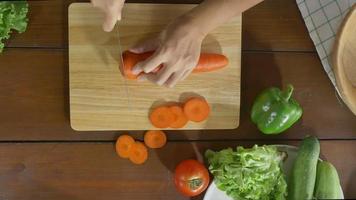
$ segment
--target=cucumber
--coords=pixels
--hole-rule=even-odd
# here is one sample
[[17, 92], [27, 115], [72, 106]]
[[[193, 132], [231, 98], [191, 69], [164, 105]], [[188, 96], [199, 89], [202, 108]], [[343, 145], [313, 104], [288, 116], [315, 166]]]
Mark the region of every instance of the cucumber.
[[305, 138], [299, 148], [298, 153], [296, 159], [293, 164], [290, 180], [288, 187], [289, 187], [288, 192], [288, 200], [305, 200], [313, 198], [314, 187], [316, 179], [317, 163], [319, 158], [320, 150], [320, 146], [319, 142], [317, 138], [312, 136], [310, 136]]
[[317, 175], [316, 179], [314, 197], [318, 199], [340, 199], [342, 198], [341, 191], [341, 187], [339, 177], [337, 172], [335, 168], [331, 163], [324, 161], [319, 161], [317, 167]]

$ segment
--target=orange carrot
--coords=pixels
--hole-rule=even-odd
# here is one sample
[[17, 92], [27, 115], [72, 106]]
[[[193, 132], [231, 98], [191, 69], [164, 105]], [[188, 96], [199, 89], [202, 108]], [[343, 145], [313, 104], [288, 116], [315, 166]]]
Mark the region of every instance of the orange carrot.
[[[226, 56], [218, 54], [208, 53], [202, 53], [200, 56], [198, 63], [196, 67], [193, 71], [193, 73], [206, 72], [214, 71], [222, 68], [228, 65], [228, 60]], [[150, 57], [154, 52], [148, 52], [140, 54], [136, 54], [128, 51], [124, 51], [122, 55], [123, 59], [123, 63], [124, 73], [127, 79], [136, 79], [138, 75], [134, 75], [132, 72], [132, 68], [139, 62], [143, 61]], [[162, 65], [160, 65], [154, 70], [154, 74], [155, 73], [161, 69]]]
[[157, 148], [161, 148], [166, 144], [167, 140], [166, 136], [164, 132], [159, 130], [150, 130], [152, 131], [147, 131], [144, 136], [144, 141], [147, 147], [155, 149]]
[[175, 106], [171, 106], [170, 109], [175, 116], [175, 121], [171, 124], [170, 125], [171, 128], [181, 128], [183, 127], [187, 124], [188, 120], [184, 113], [182, 108], [180, 106], [176, 105]]
[[145, 145], [141, 142], [134, 142], [136, 143], [132, 144], [129, 154], [129, 159], [132, 163], [137, 164], [142, 164], [147, 160], [148, 156], [148, 151]]
[[121, 135], [117, 140], [115, 145], [117, 154], [122, 158], [127, 158], [129, 157], [129, 153], [133, 144], [135, 143], [135, 141], [131, 136], [127, 135]]
[[155, 108], [151, 113], [149, 117], [150, 120], [153, 125], [157, 128], [166, 128], [170, 126], [175, 120], [175, 117], [171, 110], [168, 108], [170, 107], [162, 106], [161, 107]]
[[209, 105], [205, 99], [201, 98], [191, 98], [185, 103], [184, 108], [184, 112], [188, 119], [195, 122], [199, 122], [203, 121], [208, 118], [208, 117], [210, 113], [210, 109]]

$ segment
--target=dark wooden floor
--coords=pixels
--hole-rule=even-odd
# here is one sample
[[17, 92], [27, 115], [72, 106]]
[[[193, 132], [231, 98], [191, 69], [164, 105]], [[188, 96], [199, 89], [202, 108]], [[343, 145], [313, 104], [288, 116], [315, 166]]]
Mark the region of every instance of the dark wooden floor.
[[[321, 140], [323, 158], [332, 162], [338, 168], [346, 198], [356, 198], [356, 132], [356, 118], [338, 98], [332, 85], [322, 67], [294, 0], [268, 0], [243, 14], [243, 34], [241, 119], [239, 128], [235, 130], [205, 131], [172, 131], [168, 133], [169, 143], [167, 147], [158, 151], [150, 151], [150, 158], [147, 164], [140, 166], [131, 165], [128, 161], [119, 159], [115, 154], [113, 145], [117, 136], [124, 132], [74, 132], [69, 125], [68, 86], [67, 9], [72, 0], [32, 0], [30, 4], [30, 24], [26, 33], [14, 36], [7, 44], [5, 51], [0, 56], [0, 199], [106, 199], [138, 200], [151, 199], [188, 199], [178, 195], [173, 186], [171, 171], [177, 163], [183, 159], [194, 157], [193, 144], [202, 152], [209, 148], [218, 149], [243, 145], [280, 143], [285, 144], [296, 144], [306, 135], [317, 135]], [[303, 119], [285, 133], [277, 136], [263, 136], [250, 121], [249, 114], [253, 100], [263, 88], [271, 86], [282, 86], [288, 83], [295, 85], [295, 96], [304, 109]], [[197, 3], [202, 2], [197, 0], [133, 0], [127, 2], [182, 3]], [[142, 139], [143, 130], [131, 133], [138, 139]]]

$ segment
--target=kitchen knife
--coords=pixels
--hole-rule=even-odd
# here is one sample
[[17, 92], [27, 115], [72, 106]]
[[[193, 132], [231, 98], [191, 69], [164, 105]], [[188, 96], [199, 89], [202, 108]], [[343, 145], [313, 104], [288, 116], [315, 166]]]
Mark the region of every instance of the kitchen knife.
[[129, 91], [127, 84], [127, 82], [124, 71], [124, 64], [122, 54], [122, 50], [120, 34], [119, 29], [119, 22], [118, 22], [115, 27], [117, 35], [118, 41], [118, 51], [119, 61], [118, 59], [119, 69], [120, 70], [122, 77], [122, 82], [125, 92], [127, 99], [127, 105], [130, 110], [132, 110], [131, 107]]

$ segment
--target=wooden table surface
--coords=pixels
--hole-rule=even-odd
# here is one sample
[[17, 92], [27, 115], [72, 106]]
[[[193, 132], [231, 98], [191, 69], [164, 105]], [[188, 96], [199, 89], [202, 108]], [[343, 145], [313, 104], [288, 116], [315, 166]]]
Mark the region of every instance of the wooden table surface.
[[[294, 0], [267, 0], [243, 14], [243, 34], [241, 108], [240, 127], [234, 130], [174, 131], [168, 132], [168, 146], [158, 151], [150, 151], [150, 158], [144, 166], [135, 166], [117, 157], [114, 150], [114, 142], [121, 131], [83, 133], [72, 130], [69, 123], [68, 88], [68, 59], [67, 8], [75, 0], [32, 0], [30, 4], [30, 23], [26, 33], [14, 36], [7, 42], [5, 50], [0, 57], [0, 199], [106, 199], [138, 200], [153, 199], [188, 199], [180, 195], [175, 191], [172, 180], [172, 169], [181, 160], [194, 157], [194, 144], [202, 152], [209, 148], [218, 149], [240, 145], [265, 144], [278, 143], [296, 145], [306, 135], [315, 135], [321, 139], [322, 158], [331, 161], [339, 171], [346, 198], [356, 198], [356, 118], [339, 99], [321, 64]], [[271, 86], [281, 86], [291, 82], [295, 87], [295, 97], [304, 109], [303, 119], [282, 135], [275, 136], [263, 136], [250, 121], [249, 114], [253, 100], [262, 89]], [[127, 2], [176, 3], [200, 3], [200, 0], [133, 0]], [[131, 133], [138, 139], [142, 139], [143, 130]], [[204, 198], [200, 196], [194, 199]]]

